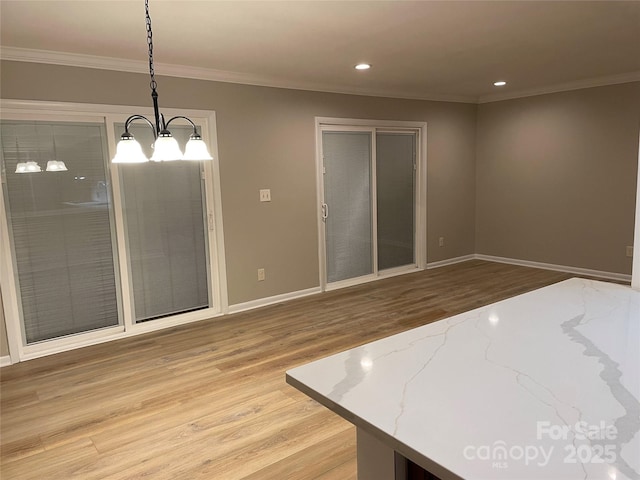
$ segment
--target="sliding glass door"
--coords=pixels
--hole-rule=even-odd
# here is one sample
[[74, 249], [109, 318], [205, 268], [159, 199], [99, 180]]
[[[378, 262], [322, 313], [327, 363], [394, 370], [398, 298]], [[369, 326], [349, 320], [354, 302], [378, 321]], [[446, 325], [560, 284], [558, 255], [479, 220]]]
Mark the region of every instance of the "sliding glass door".
[[416, 234], [416, 168], [417, 134], [412, 131], [387, 131], [361, 127], [322, 127], [322, 227], [324, 235], [325, 284], [357, 283], [358, 279], [365, 280], [383, 271], [416, 268], [415, 242]]
[[376, 136], [376, 176], [378, 269], [382, 270], [415, 264], [415, 242], [416, 192], [415, 185], [416, 137], [416, 133], [378, 132]]
[[[141, 322], [210, 307], [209, 271], [205, 196], [201, 162], [176, 161], [172, 162], [133, 164], [120, 169], [128, 256], [134, 304], [135, 322]], [[147, 127], [135, 127], [130, 130], [140, 142], [147, 155], [151, 155], [152, 134]], [[192, 131], [191, 127], [173, 126], [172, 133], [183, 146]], [[123, 125], [116, 125], [116, 131], [123, 131]]]
[[370, 274], [374, 272], [372, 225], [373, 209], [371, 181], [372, 165], [372, 132], [334, 132], [328, 131], [323, 133], [324, 183], [324, 217], [326, 228], [326, 275], [329, 283]]
[[[218, 161], [185, 161], [112, 164], [111, 159], [129, 109], [99, 105], [57, 104], [3, 100], [0, 121], [0, 286], [12, 362], [222, 315], [227, 303], [223, 276], [224, 254]], [[215, 156], [215, 113], [193, 110], [186, 113], [196, 123]], [[154, 134], [145, 124], [129, 127], [149, 158]], [[172, 134], [183, 149], [194, 127], [172, 122]]]
[[104, 160], [106, 155], [106, 138], [104, 124], [90, 123], [2, 121], [0, 130], [2, 143], [4, 198], [13, 253], [23, 324], [23, 341], [27, 344], [118, 325], [119, 321], [116, 281], [113, 208], [108, 189], [109, 179]]

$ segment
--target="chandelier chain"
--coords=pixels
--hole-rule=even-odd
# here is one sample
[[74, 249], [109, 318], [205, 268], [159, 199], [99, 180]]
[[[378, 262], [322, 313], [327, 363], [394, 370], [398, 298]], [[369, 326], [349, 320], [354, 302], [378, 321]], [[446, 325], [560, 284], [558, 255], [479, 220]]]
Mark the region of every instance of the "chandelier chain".
[[152, 91], [156, 91], [157, 85], [155, 79], [155, 75], [153, 59], [153, 46], [152, 31], [151, 20], [149, 12], [149, 0], [145, 0], [146, 25], [147, 35], [148, 50], [149, 60], [149, 70], [151, 79], [150, 84]]

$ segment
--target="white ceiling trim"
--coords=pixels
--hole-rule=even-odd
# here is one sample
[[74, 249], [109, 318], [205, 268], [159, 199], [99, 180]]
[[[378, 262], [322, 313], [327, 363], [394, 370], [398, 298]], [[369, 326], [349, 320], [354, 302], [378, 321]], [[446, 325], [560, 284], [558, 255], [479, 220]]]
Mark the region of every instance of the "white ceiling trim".
[[[473, 96], [449, 95], [428, 95], [402, 91], [379, 91], [307, 82], [303, 83], [286, 79], [189, 66], [170, 64], [154, 63], [155, 71], [157, 75], [230, 83], [333, 93], [368, 96], [453, 102], [464, 103], [477, 103], [477, 97]], [[89, 68], [148, 74], [148, 62], [90, 55], [2, 46], [0, 50], [0, 59], [5, 60]]]
[[0, 59], [4, 60], [51, 64], [58, 65], [78, 67], [84, 67], [111, 70], [119, 70], [124, 72], [143, 73], [148, 70], [148, 63], [139, 61], [120, 59], [109, 57], [103, 57], [80, 54], [74, 54], [44, 50], [30, 49], [15, 47], [0, 46]]
[[[465, 103], [485, 103], [593, 87], [640, 81], [640, 72], [634, 72], [618, 75], [594, 78], [528, 90], [519, 90], [476, 97], [472, 96], [437, 94], [429, 95], [413, 92], [388, 90], [382, 91], [361, 89], [309, 82], [297, 82], [287, 79], [189, 66], [162, 63], [154, 65], [157, 75], [230, 83], [301, 90], [354, 95]], [[117, 58], [13, 47], [0, 46], [0, 59], [5, 60], [110, 70], [144, 74], [148, 73], [148, 61], [129, 60]]]
[[477, 103], [481, 104], [511, 99], [575, 90], [594, 87], [619, 84], [640, 81], [640, 71], [621, 74], [594, 78], [553, 85], [553, 86], [510, 92], [492, 94], [488, 95], [480, 96]]

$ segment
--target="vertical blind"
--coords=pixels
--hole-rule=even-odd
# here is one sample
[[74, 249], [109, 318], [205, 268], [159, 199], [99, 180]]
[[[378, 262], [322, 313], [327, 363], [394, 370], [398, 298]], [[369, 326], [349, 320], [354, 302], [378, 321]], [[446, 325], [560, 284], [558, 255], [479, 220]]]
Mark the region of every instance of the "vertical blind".
[[[17, 273], [26, 344], [119, 324], [112, 232], [111, 209], [106, 168], [106, 136], [103, 124], [82, 123], [1, 121], [0, 126], [4, 172], [6, 205]], [[36, 161], [41, 167], [43, 172], [15, 174], [17, 162]], [[54, 158], [65, 163], [69, 171], [45, 172], [46, 164]]]
[[[206, 212], [200, 162], [177, 161], [126, 165], [120, 169], [129, 257], [136, 321], [141, 322], [174, 314], [210, 307], [209, 296], [207, 242], [205, 228]], [[130, 129], [142, 146], [146, 154], [150, 157], [153, 138], [148, 128], [136, 126]], [[183, 149], [191, 131], [191, 127], [172, 126], [171, 131]], [[123, 125], [116, 125], [116, 131], [123, 131]]]
[[373, 273], [372, 239], [371, 142], [371, 132], [323, 132], [324, 182], [325, 202], [328, 206], [329, 212], [326, 224], [327, 280], [332, 282]]

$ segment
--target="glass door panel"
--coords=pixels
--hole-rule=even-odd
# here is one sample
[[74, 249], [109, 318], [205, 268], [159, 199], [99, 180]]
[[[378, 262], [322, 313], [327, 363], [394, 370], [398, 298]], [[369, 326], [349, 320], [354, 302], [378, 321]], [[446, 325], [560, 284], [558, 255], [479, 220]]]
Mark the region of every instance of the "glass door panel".
[[[136, 322], [146, 321], [210, 307], [209, 266], [206, 220], [205, 195], [200, 162], [182, 161], [120, 165], [119, 170], [121, 180], [132, 287]], [[142, 146], [147, 156], [151, 157], [153, 138], [150, 129], [145, 126], [136, 126], [130, 129]], [[193, 128], [172, 125], [171, 131], [183, 149]], [[124, 126], [120, 124], [115, 126], [116, 131], [124, 131]]]
[[412, 133], [377, 133], [376, 138], [377, 233], [378, 263], [379, 270], [415, 264], [415, 167], [416, 134]]
[[342, 132], [324, 131], [322, 137], [322, 146], [324, 162], [324, 186], [326, 249], [326, 268], [327, 282], [334, 282], [373, 273], [372, 194], [371, 184], [372, 132]]
[[[112, 217], [112, 207], [108, 186], [106, 136], [104, 125], [87, 123], [2, 121], [0, 125], [7, 215], [15, 262], [24, 338], [27, 344], [112, 326], [119, 324]], [[50, 160], [63, 161], [66, 170], [54, 171]], [[42, 170], [19, 173], [27, 163]]]

